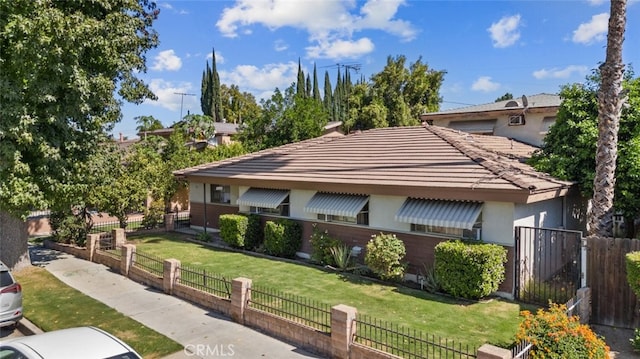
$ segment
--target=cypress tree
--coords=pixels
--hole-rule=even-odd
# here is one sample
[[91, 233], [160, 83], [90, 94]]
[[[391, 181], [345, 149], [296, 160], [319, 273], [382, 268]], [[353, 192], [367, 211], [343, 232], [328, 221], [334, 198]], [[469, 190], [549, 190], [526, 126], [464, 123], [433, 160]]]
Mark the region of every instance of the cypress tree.
[[333, 96], [331, 83], [328, 71], [325, 71], [324, 82], [324, 95], [323, 102], [325, 110], [333, 119]]
[[303, 97], [306, 95], [305, 80], [304, 72], [302, 71], [300, 59], [299, 58], [298, 65], [297, 83], [296, 90], [296, 94]]
[[221, 94], [220, 89], [220, 81], [219, 76], [217, 70], [215, 53], [215, 49], [213, 49], [213, 53], [212, 68], [212, 98], [213, 102], [212, 107], [213, 113], [211, 116], [215, 122], [222, 122], [223, 118], [223, 111]]
[[306, 82], [306, 94], [305, 92], [306, 98], [311, 98], [312, 91], [312, 87], [310, 77], [307, 73]]
[[207, 60], [206, 68], [203, 72], [202, 76], [201, 87], [201, 95], [200, 99], [202, 112], [204, 115], [211, 116], [211, 91], [210, 72], [210, 68]]
[[314, 64], [313, 77], [313, 98], [319, 103], [323, 102], [320, 95], [320, 91], [318, 87], [319, 86], [318, 81], [316, 66], [315, 62]]

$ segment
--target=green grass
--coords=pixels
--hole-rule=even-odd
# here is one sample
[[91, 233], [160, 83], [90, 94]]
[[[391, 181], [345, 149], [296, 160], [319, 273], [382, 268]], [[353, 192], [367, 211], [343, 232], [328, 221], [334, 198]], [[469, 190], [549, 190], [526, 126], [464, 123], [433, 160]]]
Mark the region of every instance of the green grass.
[[386, 285], [364, 278], [336, 272], [328, 272], [312, 266], [256, 257], [251, 255], [207, 247], [200, 244], [181, 241], [182, 236], [177, 234], [160, 234], [136, 238], [134, 242], [139, 250], [165, 259], [174, 258], [180, 260], [183, 265], [199, 268], [222, 275], [228, 279], [243, 277], [251, 278], [255, 284], [331, 305], [344, 304], [357, 308], [359, 313], [402, 326], [446, 338], [465, 345], [479, 346], [485, 343], [506, 346], [512, 343], [520, 320], [519, 313], [522, 308], [519, 304], [499, 299], [477, 302], [460, 301], [444, 296], [433, 295], [426, 292], [397, 285]]
[[23, 298], [24, 316], [45, 331], [49, 331], [80, 326], [94, 326], [102, 329], [125, 341], [145, 358], [160, 358], [183, 349], [180, 344], [105, 305], [98, 301], [68, 286], [44, 269], [37, 267], [31, 267], [15, 273], [15, 275], [23, 287]]

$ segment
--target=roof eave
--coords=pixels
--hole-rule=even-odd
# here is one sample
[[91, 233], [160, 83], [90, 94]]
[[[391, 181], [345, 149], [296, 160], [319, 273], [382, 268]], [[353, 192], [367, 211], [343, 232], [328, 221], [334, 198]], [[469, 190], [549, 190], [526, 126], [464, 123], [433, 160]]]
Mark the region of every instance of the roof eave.
[[499, 116], [506, 114], [512, 114], [525, 112], [526, 113], [540, 113], [556, 111], [558, 110], [559, 106], [545, 106], [543, 107], [531, 107], [527, 108], [517, 107], [513, 107], [495, 110], [483, 111], [473, 111], [467, 112], [463, 111], [459, 112], [454, 112], [440, 113], [436, 112], [432, 113], [428, 113], [420, 115], [421, 120], [441, 120], [458, 118], [463, 117], [466, 119], [484, 119], [492, 117]]

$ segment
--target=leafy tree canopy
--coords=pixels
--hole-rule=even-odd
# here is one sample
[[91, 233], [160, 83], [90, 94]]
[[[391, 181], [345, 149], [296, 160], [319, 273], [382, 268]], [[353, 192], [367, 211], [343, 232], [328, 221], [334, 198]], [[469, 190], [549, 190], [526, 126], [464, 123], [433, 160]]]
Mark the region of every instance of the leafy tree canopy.
[[506, 93], [500, 97], [499, 97], [494, 101], [497, 102], [503, 101], [505, 100], [509, 100], [513, 99], [513, 95], [510, 93], [508, 92]]
[[[540, 151], [535, 154], [531, 160], [531, 164], [538, 169], [561, 179], [577, 181], [584, 197], [592, 197], [595, 172], [595, 158], [598, 130], [598, 106], [597, 93], [599, 85], [599, 73], [595, 74], [587, 78], [586, 84], [572, 84], [564, 86], [560, 93], [562, 101], [555, 123], [550, 129], [545, 138], [545, 143]], [[620, 124], [616, 174], [615, 205], [616, 211], [621, 211], [629, 224], [640, 212], [640, 161], [640, 78], [633, 78], [633, 71], [628, 71], [622, 85], [628, 96], [627, 105], [623, 108]]]
[[160, 129], [164, 127], [161, 121], [152, 116], [138, 116], [134, 118], [138, 125], [136, 128], [138, 132], [152, 131]]
[[149, 0], [97, 0], [89, 2], [16, 0], [0, 2], [0, 104], [0, 179], [0, 208], [22, 217], [30, 207], [42, 208], [67, 205], [78, 200], [66, 194], [83, 192], [75, 190], [83, 165], [108, 138], [107, 133], [121, 117], [120, 106], [122, 100], [138, 103], [155, 96], [136, 75], [146, 70], [144, 53], [158, 44], [157, 36], [151, 27], [159, 12]]

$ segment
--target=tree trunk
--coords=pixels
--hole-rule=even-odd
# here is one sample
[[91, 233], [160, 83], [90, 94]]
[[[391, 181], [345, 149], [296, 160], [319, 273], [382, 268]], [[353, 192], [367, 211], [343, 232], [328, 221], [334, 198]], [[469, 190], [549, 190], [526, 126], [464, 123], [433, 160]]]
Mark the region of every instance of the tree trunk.
[[610, 15], [608, 26], [606, 57], [605, 63], [601, 65], [600, 70], [602, 84], [598, 93], [598, 136], [596, 156], [596, 169], [594, 181], [594, 189], [592, 211], [589, 217], [589, 234], [604, 237], [613, 237], [613, 220], [614, 210], [613, 206], [615, 183], [615, 171], [616, 167], [618, 134], [622, 105], [624, 101], [621, 97], [624, 65], [622, 61], [622, 48], [626, 23], [626, 0], [611, 0]]
[[27, 223], [5, 211], [0, 211], [0, 260], [13, 270], [18, 270], [31, 264], [28, 249], [28, 230]]

